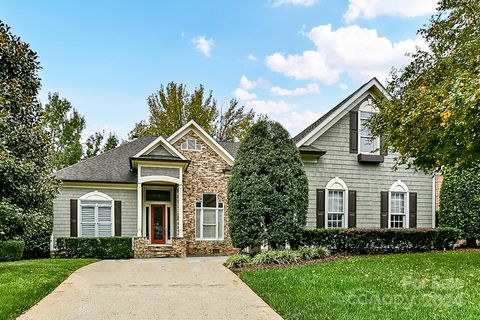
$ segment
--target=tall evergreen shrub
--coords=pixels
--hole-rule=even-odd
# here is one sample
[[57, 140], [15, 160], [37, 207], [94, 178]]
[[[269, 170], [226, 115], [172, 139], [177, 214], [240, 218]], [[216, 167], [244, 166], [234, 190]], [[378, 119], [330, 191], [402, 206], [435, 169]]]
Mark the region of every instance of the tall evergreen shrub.
[[287, 242], [297, 241], [301, 238], [302, 230], [306, 223], [306, 217], [308, 202], [308, 182], [299, 153], [288, 132], [277, 122], [261, 120], [250, 129], [241, 144], [233, 167], [228, 189], [229, 219], [231, 235], [233, 243], [237, 248], [255, 247], [267, 242], [274, 248]]

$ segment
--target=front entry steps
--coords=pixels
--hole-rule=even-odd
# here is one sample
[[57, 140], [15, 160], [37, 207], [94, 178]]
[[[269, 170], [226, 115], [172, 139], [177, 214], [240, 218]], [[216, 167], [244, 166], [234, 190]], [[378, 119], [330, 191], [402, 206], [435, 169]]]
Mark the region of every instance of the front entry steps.
[[147, 237], [133, 237], [133, 244], [134, 258], [144, 259], [147, 258], [156, 258], [179, 257], [186, 257], [186, 246], [184, 238], [174, 238], [172, 245], [150, 245]]
[[173, 247], [171, 246], [153, 246], [149, 245], [146, 250], [145, 253], [146, 256], [143, 258], [160, 258], [173, 257], [175, 256]]

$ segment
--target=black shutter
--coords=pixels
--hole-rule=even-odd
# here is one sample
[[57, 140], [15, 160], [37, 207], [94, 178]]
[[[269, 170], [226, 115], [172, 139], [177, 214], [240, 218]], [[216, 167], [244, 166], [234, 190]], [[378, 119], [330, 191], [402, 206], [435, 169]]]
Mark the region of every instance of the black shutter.
[[316, 203], [316, 227], [319, 228], [325, 228], [325, 189], [317, 189], [316, 192], [316, 198], [317, 196]]
[[356, 226], [356, 212], [357, 208], [356, 197], [356, 190], [349, 190], [348, 193], [348, 228], [355, 228]]
[[115, 236], [121, 236], [121, 201], [114, 201], [114, 213], [115, 231]]
[[415, 192], [410, 192], [409, 195], [409, 227], [412, 228], [416, 228], [417, 226], [417, 193]]
[[78, 235], [78, 200], [74, 199], [70, 199], [70, 236], [73, 237], [77, 237]]
[[388, 228], [388, 201], [389, 197], [388, 192], [384, 191], [381, 191], [381, 209], [380, 223], [380, 227], [383, 228]]
[[358, 153], [358, 112], [354, 111], [350, 111], [350, 153]]
[[380, 139], [380, 154], [385, 156], [388, 155], [388, 150], [383, 150], [384, 144], [384, 140], [381, 136]]

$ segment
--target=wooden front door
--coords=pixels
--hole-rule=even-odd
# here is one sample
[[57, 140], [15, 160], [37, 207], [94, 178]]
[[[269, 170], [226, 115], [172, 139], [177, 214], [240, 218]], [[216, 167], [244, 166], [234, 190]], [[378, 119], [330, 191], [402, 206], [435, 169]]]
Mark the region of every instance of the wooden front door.
[[151, 207], [151, 234], [150, 232], [151, 238], [151, 244], [166, 244], [166, 205], [152, 204]]

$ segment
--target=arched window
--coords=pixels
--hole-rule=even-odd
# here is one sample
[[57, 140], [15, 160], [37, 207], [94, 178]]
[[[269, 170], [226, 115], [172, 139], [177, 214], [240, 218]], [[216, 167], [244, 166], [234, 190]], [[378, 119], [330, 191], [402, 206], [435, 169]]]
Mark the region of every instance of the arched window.
[[327, 228], [346, 228], [348, 224], [346, 210], [348, 207], [348, 199], [347, 195], [348, 190], [347, 186], [343, 180], [337, 177], [333, 178], [335, 179], [330, 180], [326, 187], [326, 199], [325, 203], [326, 207], [325, 209], [326, 213], [326, 224]]
[[389, 190], [389, 228], [408, 228], [409, 220], [408, 218], [409, 212], [408, 213], [409, 190], [405, 183], [399, 180], [392, 184]]
[[79, 236], [84, 237], [109, 237], [114, 235], [113, 224], [113, 199], [109, 196], [103, 193], [96, 191], [85, 194], [79, 198]]
[[379, 148], [380, 144], [380, 140], [378, 137], [376, 138], [373, 137], [370, 130], [368, 126], [368, 122], [372, 115], [378, 112], [378, 110], [373, 103], [372, 99], [370, 97], [360, 105], [358, 113], [358, 117], [359, 121], [358, 125], [359, 131], [359, 153], [378, 153], [378, 151], [374, 151]]

